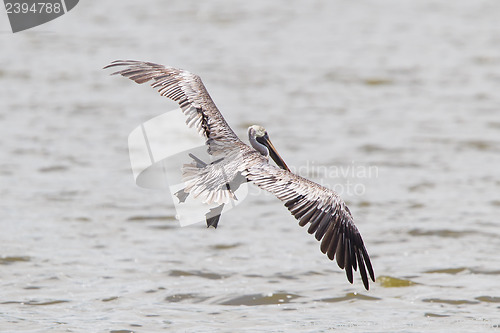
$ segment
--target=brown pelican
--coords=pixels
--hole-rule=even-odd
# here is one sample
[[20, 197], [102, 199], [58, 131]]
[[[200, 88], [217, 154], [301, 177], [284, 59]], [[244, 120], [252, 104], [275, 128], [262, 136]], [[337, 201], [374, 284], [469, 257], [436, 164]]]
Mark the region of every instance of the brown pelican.
[[[208, 153], [214, 157], [215, 161], [211, 163], [198, 162], [193, 155], [194, 163], [184, 166], [185, 187], [184, 192], [200, 198], [207, 203], [217, 203], [222, 205], [232, 199], [234, 195], [228, 183], [242, 175], [248, 180], [279, 198], [298, 221], [301, 227], [309, 223], [308, 232], [321, 242], [320, 249], [332, 261], [335, 257], [339, 268], [345, 269], [348, 282], [353, 283], [353, 270], [359, 269], [365, 289], [369, 289], [369, 277], [375, 282], [375, 277], [369, 257], [358, 229], [354, 224], [351, 212], [336, 192], [292, 173], [271, 143], [267, 132], [263, 127], [255, 125], [249, 127], [248, 134], [251, 146], [242, 142], [228, 125], [209, 95], [199, 76], [186, 71], [149, 62], [126, 60], [116, 60], [106, 67], [126, 66], [121, 70], [115, 72], [140, 84], [150, 81], [153, 88], [157, 89], [160, 94], [178, 103], [182, 111], [187, 117], [186, 124], [196, 128], [208, 147]], [[269, 155], [279, 167], [269, 164]]]

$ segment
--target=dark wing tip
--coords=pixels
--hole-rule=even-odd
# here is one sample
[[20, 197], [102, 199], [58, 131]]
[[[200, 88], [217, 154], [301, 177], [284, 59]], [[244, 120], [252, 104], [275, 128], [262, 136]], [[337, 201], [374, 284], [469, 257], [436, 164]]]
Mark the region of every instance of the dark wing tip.
[[349, 282], [353, 284], [353, 270], [357, 271], [358, 267], [365, 288], [369, 291], [369, 280], [368, 275], [375, 283], [375, 276], [370, 259], [361, 236], [358, 230], [352, 220], [352, 216], [346, 205], [336, 205], [331, 209], [318, 209], [316, 204], [311, 204], [305, 195], [299, 195], [285, 202], [284, 204], [299, 221], [299, 226], [304, 226], [309, 223], [308, 233], [313, 234], [318, 241], [321, 241], [320, 248], [321, 252], [327, 255], [330, 260], [336, 260], [338, 266], [346, 271], [346, 276]]
[[368, 270], [370, 276], [373, 282], [375, 282], [375, 276], [369, 256], [366, 249], [363, 244], [362, 249], [363, 255], [365, 259], [365, 263]]
[[[117, 66], [125, 66], [134, 65], [140, 63], [141, 63], [141, 61], [133, 60], [114, 60], [109, 64], [102, 68], [105, 69], [106, 69]], [[113, 72], [112, 76], [114, 74]]]
[[158, 64], [150, 62], [141, 61], [135, 60], [114, 60], [109, 64], [102, 68], [105, 69], [121, 66], [127, 66], [129, 67], [112, 73], [109, 75], [115, 75], [119, 74], [125, 76], [130, 76], [133, 71], [142, 70], [153, 70], [151, 69], [158, 70], [165, 69], [165, 66]]
[[365, 289], [369, 291], [369, 281], [368, 274], [372, 281], [375, 281], [375, 276], [370, 259], [363, 242], [362, 237], [349, 216], [333, 215], [328, 222], [328, 226], [320, 226], [317, 231], [316, 235], [320, 234], [321, 237], [315, 237], [321, 241], [320, 250], [327, 255], [330, 260], [336, 260], [338, 267], [345, 270], [347, 280], [353, 284], [353, 270], [357, 271], [358, 267]]
[[369, 290], [369, 283], [368, 274], [373, 282], [375, 282], [375, 276], [368, 253], [364, 245], [364, 243], [360, 234], [356, 227], [352, 223], [347, 227], [349, 235], [351, 255], [352, 260], [357, 260], [357, 266], [359, 266], [360, 275], [364, 286], [366, 290]]
[[[116, 67], [123, 67], [123, 68], [110, 74], [111, 75], [121, 75], [134, 81], [139, 84], [141, 84], [153, 80], [152, 87], [157, 88], [161, 95], [177, 101], [179, 99], [171, 97], [179, 97], [176, 89], [175, 93], [170, 94], [171, 89], [174, 84], [179, 88], [179, 82], [187, 79], [190, 81], [199, 81], [199, 84], [203, 87], [195, 87], [195, 89], [204, 89], [204, 87], [199, 76], [190, 72], [180, 69], [151, 62], [132, 60], [116, 60], [102, 68], [105, 69]], [[183, 90], [182, 94], [184, 95], [188, 93]], [[172, 81], [168, 79], [172, 77]]]

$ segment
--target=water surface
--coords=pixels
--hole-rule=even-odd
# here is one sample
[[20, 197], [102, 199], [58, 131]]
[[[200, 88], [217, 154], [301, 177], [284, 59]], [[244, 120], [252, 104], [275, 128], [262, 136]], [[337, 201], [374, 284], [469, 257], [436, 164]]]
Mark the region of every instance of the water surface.
[[[197, 332], [271, 331], [275, 332], [368, 331], [482, 331], [499, 328], [500, 233], [499, 229], [500, 101], [499, 3], [495, 1], [313, 1], [306, 4], [283, 2], [230, 2], [217, 0], [208, 2], [120, 1], [82, 2], [68, 14], [45, 25], [17, 34], [9, 33], [5, 16], [2, 22], [0, 65], [0, 185], [0, 327], [2, 331], [34, 332], [58, 331], [151, 332], [167, 330]], [[244, 203], [224, 215], [218, 230], [208, 230], [201, 224], [181, 228], [175, 220], [175, 209], [167, 193], [135, 187], [128, 159], [127, 136], [136, 126], [176, 106], [151, 91], [100, 69], [110, 61], [121, 58], [147, 60], [185, 68], [200, 75], [227, 120], [243, 139], [249, 124], [264, 124], [288, 165], [313, 180], [338, 189], [348, 203], [366, 243], [378, 280], [366, 292], [358, 276], [351, 286], [340, 269], [319, 252], [319, 244], [301, 228], [277, 199], [253, 192]], [[351, 171], [361, 167], [377, 170], [366, 176]]]

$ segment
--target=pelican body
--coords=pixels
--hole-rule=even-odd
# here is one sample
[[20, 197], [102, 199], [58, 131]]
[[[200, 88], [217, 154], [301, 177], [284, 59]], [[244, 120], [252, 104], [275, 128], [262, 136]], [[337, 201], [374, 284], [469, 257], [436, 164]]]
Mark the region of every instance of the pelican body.
[[[353, 284], [353, 270], [359, 270], [365, 289], [369, 290], [369, 277], [375, 282], [375, 277], [371, 262], [360, 233], [354, 224], [352, 215], [345, 203], [336, 192], [292, 173], [271, 142], [268, 133], [262, 126], [254, 125], [248, 128], [249, 146], [240, 140], [227, 123], [208, 93], [199, 76], [183, 70], [147, 62], [128, 60], [118, 60], [105, 67], [125, 67], [112, 75], [119, 74], [140, 84], [151, 81], [151, 86], [164, 96], [178, 103], [187, 118], [186, 122], [189, 127], [194, 127], [205, 140], [208, 153], [213, 156], [215, 162], [207, 163], [192, 156], [194, 162], [183, 166], [183, 181], [187, 187], [175, 194], [182, 202], [188, 194], [205, 202], [219, 204], [211, 218], [207, 218], [207, 225], [216, 227], [224, 204], [237, 199], [233, 192], [242, 181], [250, 181], [261, 188], [274, 194], [298, 221], [301, 227], [308, 225], [307, 231], [321, 242], [320, 249], [331, 260], [336, 259], [338, 266], [345, 270], [348, 281]], [[277, 166], [269, 164], [269, 157], [274, 160]]]

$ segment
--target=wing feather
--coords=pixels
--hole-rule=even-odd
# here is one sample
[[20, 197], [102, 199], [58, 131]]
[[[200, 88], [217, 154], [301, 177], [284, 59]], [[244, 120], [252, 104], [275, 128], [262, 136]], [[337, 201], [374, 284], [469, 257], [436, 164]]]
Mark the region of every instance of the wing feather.
[[321, 241], [320, 250], [327, 255], [330, 260], [336, 260], [339, 267], [345, 270], [348, 281], [353, 283], [353, 268], [356, 272], [358, 268], [365, 288], [369, 290], [369, 278], [375, 282], [375, 277], [370, 259], [361, 236], [353, 221], [352, 215], [342, 199], [334, 191], [287, 171], [273, 166], [262, 160], [262, 162], [249, 166], [245, 172], [246, 177], [260, 187], [276, 195], [285, 205], [294, 217], [298, 219], [300, 227], [309, 224], [308, 232], [314, 235], [317, 240]]
[[132, 60], [117, 60], [103, 68], [118, 67], [126, 67], [111, 74], [114, 75], [121, 75], [130, 79], [140, 84], [152, 81], [151, 86], [157, 90], [162, 95], [178, 103], [184, 113], [187, 117], [186, 123], [191, 127], [195, 127], [199, 133], [204, 137], [209, 148], [209, 153], [216, 153], [220, 151], [220, 147], [227, 147], [227, 142], [241, 142], [226, 122], [207, 91], [199, 76], [186, 71], [149, 62], [145, 62]]

